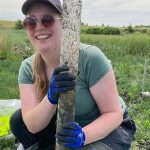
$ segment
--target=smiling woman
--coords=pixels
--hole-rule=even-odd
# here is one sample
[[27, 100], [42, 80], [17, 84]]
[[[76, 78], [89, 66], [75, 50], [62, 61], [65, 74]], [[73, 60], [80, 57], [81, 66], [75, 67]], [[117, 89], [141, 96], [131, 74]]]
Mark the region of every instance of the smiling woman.
[[[81, 43], [80, 42], [78, 66], [79, 73], [76, 78], [69, 70], [70, 69], [66, 64], [60, 65], [61, 34], [62, 26], [62, 7], [59, 0], [26, 0], [22, 7], [22, 11], [25, 16], [24, 22], [24, 26], [27, 32], [28, 37], [34, 48], [35, 52], [31, 57], [25, 59], [22, 63], [19, 70], [18, 80], [20, 93], [21, 105], [21, 109], [17, 110], [11, 117], [10, 122], [11, 131], [23, 145], [25, 149], [30, 149], [36, 145], [40, 149], [45, 149], [49, 148], [53, 150], [55, 149], [55, 137], [61, 145], [71, 148], [80, 148], [97, 141], [102, 148], [104, 144], [107, 149], [118, 150], [129, 150], [132, 139], [135, 132], [135, 124], [129, 117], [125, 103], [118, 93], [114, 74], [112, 66], [110, 62], [102, 52], [100, 49], [94, 46]], [[75, 122], [68, 122], [62, 125], [56, 133], [56, 123], [57, 105], [61, 94], [72, 90], [76, 88], [75, 107], [76, 112], [75, 115]]]

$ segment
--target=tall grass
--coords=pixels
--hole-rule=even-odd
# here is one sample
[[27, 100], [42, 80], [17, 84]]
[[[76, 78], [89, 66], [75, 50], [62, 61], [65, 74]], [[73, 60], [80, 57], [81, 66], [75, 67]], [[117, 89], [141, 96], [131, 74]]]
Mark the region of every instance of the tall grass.
[[7, 30], [3, 31], [2, 29], [0, 32], [0, 58], [1, 60], [5, 60], [6, 59], [9, 52], [11, 48], [11, 36], [9, 31]]
[[84, 43], [89, 43], [97, 46], [104, 51], [109, 51], [110, 53], [126, 55], [128, 54], [131, 55], [150, 56], [150, 36], [149, 36], [145, 34], [134, 34], [120, 35], [116, 36], [110, 35], [109, 36], [103, 35], [92, 35], [82, 34], [81, 37], [81, 41], [86, 42]]
[[0, 89], [0, 99], [14, 99], [19, 98], [18, 81], [17, 79], [18, 73], [19, 68], [21, 61], [15, 60], [17, 61], [4, 60], [6, 61], [0, 61], [0, 84], [1, 82]]
[[15, 21], [12, 21], [0, 20], [0, 27], [1, 29], [8, 28], [13, 28], [15, 25]]
[[24, 30], [18, 30], [18, 31], [10, 29], [6, 29], [4, 30], [0, 30], [0, 38], [2, 42], [1, 41], [0, 48], [0, 57], [0, 84], [1, 82], [0, 89], [0, 99], [13, 99], [19, 98], [18, 80], [17, 78], [20, 64], [24, 58], [29, 56], [32, 55], [33, 51], [33, 49], [32, 49], [26, 34]]

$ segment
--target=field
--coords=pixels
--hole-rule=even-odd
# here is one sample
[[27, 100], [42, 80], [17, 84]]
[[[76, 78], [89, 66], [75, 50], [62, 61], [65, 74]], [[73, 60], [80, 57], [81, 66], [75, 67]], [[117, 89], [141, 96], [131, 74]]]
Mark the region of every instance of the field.
[[[150, 35], [146, 33], [141, 33], [137, 32], [132, 34], [110, 35], [99, 35], [87, 34], [81, 33], [81, 42], [91, 44], [96, 46], [100, 48], [111, 61], [116, 77], [117, 82], [118, 90], [120, 94], [124, 99], [128, 107], [129, 113], [130, 115], [136, 123], [137, 131], [132, 144], [131, 150], [148, 150], [150, 147], [150, 108], [149, 110], [150, 102], [150, 98], [144, 98], [140, 97], [140, 92], [144, 90], [145, 91], [150, 91]], [[27, 38], [27, 36], [24, 30], [15, 30], [10, 28], [8, 29], [1, 29], [0, 32], [0, 94], [0, 99], [14, 99], [19, 98], [19, 93], [17, 81], [18, 70], [22, 60], [26, 57], [30, 56], [34, 52]], [[13, 149], [12, 141], [5, 141], [0, 137], [0, 149]], [[6, 126], [5, 130], [9, 131], [9, 127], [7, 127], [9, 118], [5, 118]], [[144, 66], [145, 68], [145, 77], [144, 74]], [[2, 117], [0, 114], [0, 122]]]
[[4, 21], [0, 20], [0, 28], [11, 28], [15, 26], [15, 22], [9, 21], [2, 20]]

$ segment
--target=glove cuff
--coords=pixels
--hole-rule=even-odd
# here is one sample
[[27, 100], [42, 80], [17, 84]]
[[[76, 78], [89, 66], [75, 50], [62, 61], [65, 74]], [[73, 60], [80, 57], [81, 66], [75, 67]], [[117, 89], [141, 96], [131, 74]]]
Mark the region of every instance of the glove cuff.
[[47, 97], [50, 103], [54, 105], [58, 104], [58, 101], [57, 101], [51, 97], [51, 96], [48, 91]]
[[83, 135], [82, 139], [83, 139], [81, 146], [82, 148], [84, 146], [85, 140], [85, 134], [86, 133], [82, 132], [82, 137]]

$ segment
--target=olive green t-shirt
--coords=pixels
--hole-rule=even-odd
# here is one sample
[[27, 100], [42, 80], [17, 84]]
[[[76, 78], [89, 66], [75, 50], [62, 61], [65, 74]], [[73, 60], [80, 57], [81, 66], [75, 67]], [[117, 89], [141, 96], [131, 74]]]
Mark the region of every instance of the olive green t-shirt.
[[[75, 120], [82, 126], [84, 126], [90, 123], [100, 116], [100, 112], [96, 104], [94, 99], [91, 94], [89, 88], [95, 85], [108, 71], [112, 69], [112, 66], [110, 62], [106, 57], [101, 51], [101, 50], [94, 46], [83, 44], [81, 42], [80, 47], [79, 54], [78, 71], [76, 91], [76, 101], [75, 112], [76, 110], [75, 116]], [[32, 71], [32, 64], [34, 57], [34, 55], [31, 56], [23, 61], [20, 67], [18, 79], [19, 84], [34, 84], [34, 81]], [[126, 106], [122, 98], [118, 96], [118, 101], [119, 101], [122, 108], [123, 113], [124, 112], [126, 108]]]

